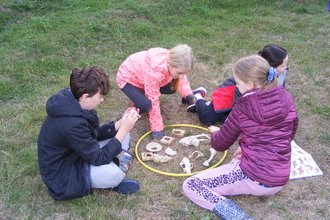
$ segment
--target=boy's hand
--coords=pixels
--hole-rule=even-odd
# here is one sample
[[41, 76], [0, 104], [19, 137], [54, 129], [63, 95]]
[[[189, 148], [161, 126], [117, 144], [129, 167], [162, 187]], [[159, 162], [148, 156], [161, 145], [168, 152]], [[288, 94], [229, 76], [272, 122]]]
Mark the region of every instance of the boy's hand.
[[133, 109], [134, 110], [138, 113], [140, 113], [140, 112], [139, 108], [133, 107], [128, 108], [126, 111], [129, 111]]
[[127, 109], [124, 114], [121, 120], [121, 126], [119, 127], [123, 127], [123, 126], [129, 129], [129, 131], [133, 128], [137, 120], [142, 117], [138, 114], [138, 111], [133, 107], [128, 109]]
[[[127, 117], [125, 116], [131, 114], [129, 113], [136, 111], [134, 112], [139, 113], [139, 109], [134, 107], [133, 107], [126, 109], [126, 110], [123, 115], [122, 118], [115, 123], [115, 128], [117, 132], [120, 128], [124, 117]], [[139, 114], [137, 115], [138, 119], [142, 117]]]
[[141, 117], [135, 109], [134, 109], [131, 108], [127, 109], [120, 120], [115, 123], [115, 126], [117, 130], [117, 133], [115, 137], [121, 142], [125, 139], [124, 138], [130, 130], [134, 127], [137, 120]]

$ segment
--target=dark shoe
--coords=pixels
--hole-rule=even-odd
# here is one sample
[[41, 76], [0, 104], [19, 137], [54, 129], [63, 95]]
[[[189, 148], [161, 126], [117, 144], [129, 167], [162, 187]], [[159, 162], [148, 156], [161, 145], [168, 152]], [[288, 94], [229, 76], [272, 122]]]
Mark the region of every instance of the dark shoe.
[[198, 93], [200, 93], [201, 94], [203, 98], [207, 95], [207, 92], [205, 88], [204, 87], [200, 87], [195, 90], [193, 92], [194, 95]]
[[[197, 112], [197, 108], [196, 104], [191, 104], [193, 105], [188, 106], [186, 110], [188, 112]], [[210, 105], [211, 102], [209, 101], [204, 103], [208, 106], [209, 105]]]
[[[192, 91], [194, 95], [198, 93], [200, 93], [204, 99], [205, 95], [206, 97], [207, 92], [205, 88], [204, 87], [201, 87], [197, 88], [198, 89]], [[183, 104], [190, 104], [191, 102], [190, 103], [189, 98], [191, 98], [190, 95], [185, 99], [183, 96], [181, 101], [182, 103]]]
[[140, 190], [140, 186], [138, 182], [138, 181], [130, 179], [123, 179], [123, 180], [118, 186], [113, 188], [109, 188], [110, 191], [113, 191], [124, 194], [133, 194]]
[[197, 112], [197, 109], [195, 104], [191, 104], [193, 105], [188, 106], [186, 110], [188, 112]]
[[162, 131], [152, 132], [151, 137], [151, 139], [160, 139], [164, 137], [165, 133], [163, 130]]
[[186, 97], [185, 99], [183, 96], [181, 100], [182, 104], [193, 104], [193, 103], [196, 98], [194, 94], [191, 94]]
[[217, 216], [224, 220], [254, 220], [252, 217], [247, 214], [233, 201], [229, 199], [225, 199], [217, 203], [214, 208], [213, 211]]

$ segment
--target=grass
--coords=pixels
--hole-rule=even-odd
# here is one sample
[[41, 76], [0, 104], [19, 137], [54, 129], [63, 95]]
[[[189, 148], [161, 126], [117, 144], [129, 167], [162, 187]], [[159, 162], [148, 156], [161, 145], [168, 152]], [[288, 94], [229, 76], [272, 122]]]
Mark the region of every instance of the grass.
[[[204, 86], [211, 93], [230, 73], [225, 67], [246, 55], [255, 53], [268, 43], [277, 43], [288, 49], [290, 72], [287, 81], [287, 88], [295, 98], [300, 123], [295, 139], [298, 144], [311, 154], [325, 175], [289, 181], [286, 187], [276, 195], [268, 197], [236, 196], [231, 198], [256, 219], [329, 219], [329, 174], [330, 169], [329, 140], [330, 119], [329, 88], [330, 81], [329, 52], [330, 15], [325, 1], [318, 0], [282, 1], [240, 0], [176, 0], [161, 0], [157, 1], [143, 0], [83, 0], [0, 0], [0, 109], [1, 131], [0, 142], [0, 219], [181, 219], [202, 220], [217, 219], [214, 214], [191, 203], [182, 193], [181, 185], [185, 178], [160, 175], [146, 169], [136, 161], [128, 177], [136, 179], [141, 183], [141, 190], [135, 195], [125, 196], [103, 190], [94, 190], [93, 195], [69, 201], [56, 202], [49, 196], [38, 172], [36, 139], [45, 114], [45, 103], [47, 98], [68, 85], [70, 72], [75, 67], [98, 65], [105, 69], [110, 77], [112, 88], [104, 103], [97, 109], [102, 122], [118, 119], [130, 103], [115, 84], [115, 75], [120, 64], [129, 54], [152, 47], [170, 48], [176, 44], [185, 43], [191, 46], [196, 57], [195, 68], [189, 79], [193, 88]], [[196, 115], [184, 111], [179, 94], [161, 97], [165, 125], [181, 123], [200, 125]], [[148, 119], [145, 115], [131, 132], [133, 145], [149, 128]], [[229, 161], [236, 146], [232, 146], [225, 163]]]

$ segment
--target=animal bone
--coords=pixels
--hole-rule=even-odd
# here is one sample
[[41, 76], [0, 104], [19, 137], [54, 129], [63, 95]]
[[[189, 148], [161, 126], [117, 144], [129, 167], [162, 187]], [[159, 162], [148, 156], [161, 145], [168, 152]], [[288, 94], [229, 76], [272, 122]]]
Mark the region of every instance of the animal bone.
[[184, 157], [180, 163], [181, 168], [182, 168], [185, 173], [190, 174], [191, 172], [192, 167], [193, 169], [193, 164], [191, 163], [190, 162], [188, 158], [186, 157]]
[[200, 157], [203, 157], [205, 155], [201, 152], [199, 151], [195, 151], [187, 157], [190, 159], [193, 158], [195, 155], [196, 154], [198, 155], [194, 158], [196, 159]]
[[[192, 145], [196, 147], [198, 147], [201, 141], [206, 141], [211, 138], [210, 137], [209, 135], [203, 133], [203, 134], [193, 136], [189, 136], [181, 139], [179, 142], [180, 143], [184, 145], [184, 146], [188, 146]], [[209, 139], [198, 139], [198, 137], [205, 137]]]
[[162, 163], [167, 162], [173, 158], [166, 156], [164, 156], [160, 155], [153, 152], [143, 152], [142, 154], [141, 152], [142, 160], [143, 161], [153, 161], [157, 163]]
[[210, 148], [211, 155], [210, 156], [208, 160], [203, 163], [204, 166], [209, 166], [209, 164], [215, 155], [216, 154], [216, 150], [212, 148]]
[[165, 156], [157, 154], [153, 154], [153, 158], [154, 162], [158, 163], [162, 163], [170, 161], [172, 158], [168, 156]]
[[177, 155], [177, 151], [172, 150], [169, 146], [165, 151], [165, 153], [171, 156]]

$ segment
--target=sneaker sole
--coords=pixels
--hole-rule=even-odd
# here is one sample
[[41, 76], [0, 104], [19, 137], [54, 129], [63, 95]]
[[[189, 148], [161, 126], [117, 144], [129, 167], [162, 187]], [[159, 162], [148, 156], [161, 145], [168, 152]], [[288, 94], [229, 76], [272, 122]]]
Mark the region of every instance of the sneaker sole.
[[195, 94], [199, 91], [203, 91], [202, 97], [204, 98], [207, 94], [207, 90], [203, 87], [200, 87], [196, 89], [193, 91], [193, 94]]

